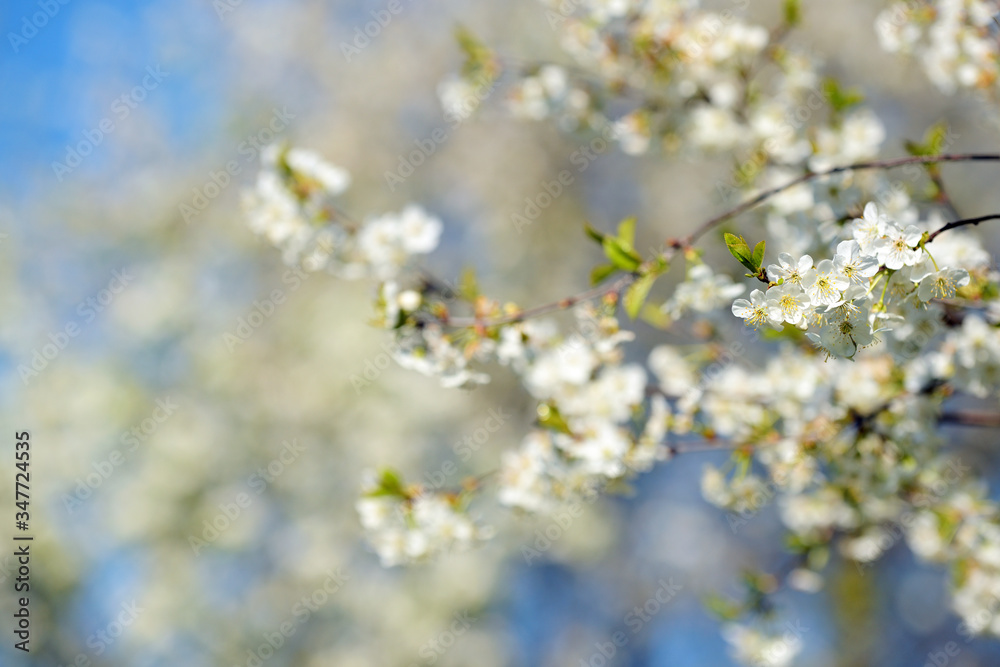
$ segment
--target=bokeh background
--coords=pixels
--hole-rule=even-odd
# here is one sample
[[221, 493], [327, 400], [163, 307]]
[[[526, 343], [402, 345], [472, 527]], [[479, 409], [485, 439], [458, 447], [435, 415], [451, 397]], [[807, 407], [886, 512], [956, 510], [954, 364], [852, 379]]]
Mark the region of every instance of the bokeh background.
[[[0, 664], [163, 666], [600, 665], [595, 646], [624, 630], [629, 639], [611, 665], [732, 665], [717, 622], [700, 604], [706, 593], [735, 593], [742, 568], [779, 569], [785, 561], [773, 506], [734, 532], [724, 515], [700, 500], [700, 467], [725, 453], [684, 454], [639, 481], [632, 496], [590, 504], [541, 558], [527, 562], [522, 553], [551, 522], [481, 507], [500, 536], [483, 548], [412, 569], [383, 569], [364, 544], [353, 507], [363, 469], [390, 463], [414, 481], [456, 458], [452, 447], [499, 409], [511, 415], [454, 478], [495, 468], [502, 450], [516, 445], [532, 421], [532, 404], [504, 370], [475, 392], [455, 391], [389, 364], [360, 390], [350, 379], [384, 363], [384, 336], [367, 324], [371, 286], [317, 275], [299, 281], [243, 223], [238, 194], [252, 182], [259, 157], [253, 143], [279, 112], [288, 122], [277, 138], [316, 150], [354, 175], [343, 206], [359, 218], [418, 202], [445, 221], [443, 246], [429, 258], [439, 275], [455, 277], [463, 266], [477, 266], [485, 292], [528, 305], [579, 291], [597, 257], [580, 231], [584, 219], [606, 229], [627, 215], [638, 215], [640, 248], [685, 231], [720, 209], [714, 183], [727, 175], [727, 159], [691, 162], [682, 157], [603, 155], [532, 225], [519, 233], [511, 220], [584, 142], [553, 127], [508, 119], [499, 88], [473, 119], [451, 128], [437, 103], [436, 84], [461, 63], [451, 32], [461, 22], [509, 58], [561, 60], [541, 3], [401, 0], [403, 10], [349, 60], [342, 48], [385, 2], [340, 0], [162, 0], [154, 2], [52, 1], [48, 23], [24, 42], [9, 40], [44, 3], [7, 1], [0, 8], [0, 304], [0, 366], [5, 430], [0, 493], [5, 511], [0, 538], [12, 545], [14, 431], [29, 430], [32, 443], [32, 654], [12, 651], [12, 558], [0, 554]], [[952, 665], [1000, 665], [1000, 643], [986, 639], [967, 644], [947, 608], [945, 572], [915, 563], [902, 545], [870, 571], [834, 562], [822, 593], [779, 595], [785, 617], [805, 628], [799, 665], [916, 667], [951, 640], [962, 648]], [[806, 24], [792, 39], [827, 59], [829, 71], [860, 87], [888, 127], [887, 156], [936, 121], [947, 120], [958, 135], [952, 150], [996, 150], [1000, 143], [986, 120], [999, 113], [970, 98], [941, 96], [914, 65], [879, 52], [872, 25], [881, 3], [847, 0], [835, 3], [805, 2]], [[970, 216], [1000, 211], [995, 170], [945, 166], [954, 200]], [[995, 432], [954, 431], [954, 447], [987, 478], [996, 476]], [[438, 127], [448, 137], [404, 184], [390, 190], [383, 175]], [[684, 588], [634, 633], [626, 615], [654, 595], [665, 579]], [[245, 341], [225, 337], [277, 290], [282, 300]], [[223, 531], [196, 550], [190, 541], [242, 497], [249, 500]], [[652, 345], [684, 339], [640, 325], [630, 355], [641, 360]], [[52, 166], [99, 129], [102, 139], [68, 172]], [[753, 0], [746, 12], [767, 25], [779, 14], [779, 1]], [[61, 339], [65, 344], [32, 375], [18, 370]], [[285, 622], [294, 630], [278, 649], [261, 649]], [[222, 188], [210, 185], [231, 161], [240, 169]]]

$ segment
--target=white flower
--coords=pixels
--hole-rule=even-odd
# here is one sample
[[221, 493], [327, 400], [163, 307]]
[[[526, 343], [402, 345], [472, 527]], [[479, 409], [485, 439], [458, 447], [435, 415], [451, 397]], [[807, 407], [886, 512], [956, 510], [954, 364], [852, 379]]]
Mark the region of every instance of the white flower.
[[799, 285], [791, 282], [769, 288], [766, 295], [769, 307], [778, 308], [782, 315], [783, 320], [793, 325], [798, 325], [803, 322], [805, 312], [811, 305], [810, 297]]
[[329, 195], [335, 196], [340, 194], [347, 189], [350, 183], [350, 176], [347, 171], [324, 161], [318, 154], [312, 151], [298, 148], [291, 148], [286, 154], [285, 158], [286, 162], [291, 169], [299, 172], [319, 182]]
[[769, 302], [761, 290], [752, 290], [749, 301], [745, 299], [738, 299], [732, 303], [732, 311], [735, 316], [743, 318], [746, 325], [756, 328], [766, 322], [778, 328], [783, 318], [783, 314], [781, 308]]
[[390, 215], [385, 215], [367, 221], [358, 234], [357, 245], [366, 262], [372, 264], [380, 275], [387, 276], [392, 273], [391, 269], [401, 258], [398, 251], [399, 245], [399, 228], [396, 218]]
[[691, 310], [700, 313], [711, 313], [730, 300], [742, 294], [746, 289], [744, 285], [736, 283], [726, 274], [714, 274], [710, 267], [704, 264], [699, 264], [688, 269], [686, 280], [678, 285], [672, 298], [665, 302], [662, 309], [676, 319], [680, 318], [686, 311]]
[[414, 290], [406, 290], [398, 295], [397, 302], [400, 308], [405, 312], [411, 312], [415, 311], [420, 307], [422, 300], [420, 293]]
[[918, 298], [925, 302], [935, 298], [942, 299], [948, 299], [954, 297], [958, 287], [966, 286], [970, 281], [969, 273], [964, 269], [953, 269], [947, 268], [937, 272], [927, 275], [920, 280], [917, 291]]
[[667, 345], [660, 345], [651, 351], [649, 357], [649, 366], [658, 380], [663, 391], [668, 395], [679, 396], [684, 394], [697, 383], [697, 377], [692, 367], [676, 349]]
[[858, 285], [867, 284], [869, 279], [876, 274], [879, 269], [879, 262], [874, 256], [862, 254], [860, 244], [855, 240], [846, 240], [838, 244], [834, 262], [836, 270], [844, 275], [854, 284]]
[[613, 130], [613, 135], [620, 145], [623, 152], [629, 155], [641, 155], [648, 151], [651, 141], [651, 137], [648, 119], [643, 113], [631, 113], [614, 123]]
[[701, 105], [693, 110], [690, 114], [690, 125], [689, 136], [695, 144], [707, 150], [727, 150], [739, 144], [744, 132], [732, 112], [710, 105]]
[[580, 440], [574, 441], [570, 453], [584, 464], [583, 470], [590, 474], [601, 475], [610, 478], [620, 477], [626, 470], [623, 459], [630, 446], [630, 440], [622, 430], [606, 420], [598, 419], [582, 430]]
[[922, 235], [919, 229], [914, 225], [908, 225], [904, 230], [892, 223], [887, 223], [885, 231], [885, 236], [877, 240], [874, 246], [879, 262], [890, 269], [897, 270], [905, 266], [917, 264], [923, 258], [923, 250], [914, 247], [919, 244]]
[[850, 228], [854, 239], [859, 245], [861, 254], [871, 254], [874, 250], [876, 241], [884, 235], [888, 220], [884, 215], [879, 213], [877, 206], [874, 202], [869, 202], [864, 209], [863, 218], [854, 219]]
[[395, 507], [395, 503], [392, 499], [385, 497], [362, 497], [357, 501], [355, 506], [358, 513], [362, 526], [367, 530], [374, 530], [380, 528], [392, 514]]
[[850, 114], [844, 121], [841, 130], [841, 154], [846, 161], [854, 161], [871, 157], [875, 155], [886, 136], [885, 128], [877, 116], [868, 109]]
[[804, 255], [797, 260], [787, 253], [781, 253], [779, 256], [779, 264], [770, 264], [767, 268], [768, 278], [773, 282], [777, 282], [783, 279], [785, 283], [790, 283], [801, 284], [802, 278], [807, 271], [813, 267], [813, 258], [809, 255]]
[[848, 358], [853, 358], [857, 350], [872, 344], [874, 340], [874, 333], [869, 323], [868, 310], [866, 306], [861, 308], [855, 307], [846, 311], [842, 317], [837, 317], [821, 327], [819, 334], [807, 331], [806, 336], [832, 356]]
[[578, 336], [568, 340], [555, 349], [541, 354], [527, 372], [525, 378], [526, 385], [536, 398], [546, 399], [556, 395], [564, 384], [579, 386], [590, 380], [591, 376], [599, 361], [594, 352], [584, 339]]
[[786, 624], [790, 629], [779, 635], [769, 635], [748, 626], [734, 623], [723, 627], [722, 633], [725, 640], [731, 645], [734, 658], [743, 664], [758, 667], [787, 667], [801, 650], [802, 642], [795, 629], [795, 625], [790, 623]]
[[523, 440], [520, 448], [516, 451], [503, 452], [499, 477], [500, 490], [498, 494], [499, 500], [502, 504], [523, 509], [530, 512], [539, 511], [547, 507], [550, 501], [550, 486], [545, 474], [552, 448], [551, 438], [547, 432], [532, 431]]
[[824, 259], [819, 262], [816, 267], [805, 272], [802, 279], [802, 285], [812, 302], [817, 305], [831, 305], [841, 300], [842, 292], [849, 287], [850, 281], [843, 273], [838, 270], [832, 260]]
[[407, 253], [416, 254], [425, 254], [434, 250], [437, 246], [442, 229], [441, 221], [429, 215], [419, 206], [412, 205], [406, 207], [399, 216], [399, 233], [403, 248]]
[[439, 84], [437, 91], [440, 103], [447, 118], [457, 120], [464, 120], [471, 116], [479, 106], [481, 98], [476, 87], [464, 77], [453, 76]]
[[487, 539], [493, 534], [489, 527], [477, 525], [460, 507], [451, 496], [445, 494], [423, 493], [414, 497], [404, 498], [393, 496], [363, 497], [356, 504], [363, 526], [368, 533], [369, 541], [378, 553], [383, 566], [388, 567], [409, 562], [415, 562], [442, 552], [467, 549], [477, 542]]

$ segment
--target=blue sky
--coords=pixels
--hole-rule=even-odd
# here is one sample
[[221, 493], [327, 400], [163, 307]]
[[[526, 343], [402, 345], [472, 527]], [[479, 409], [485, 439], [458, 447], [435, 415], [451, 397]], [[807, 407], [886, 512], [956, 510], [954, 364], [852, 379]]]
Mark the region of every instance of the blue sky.
[[[142, 101], [142, 110], [153, 109], [179, 150], [195, 144], [219, 117], [221, 84], [219, 50], [223, 26], [208, 2], [199, 8], [212, 20], [197, 22], [190, 32], [190, 44], [178, 45], [176, 24], [162, 31], [164, 8], [161, 4], [115, 0], [100, 3], [71, 0], [65, 5], [49, 0], [58, 10], [47, 20], [37, 1], [10, 5], [2, 18], [3, 41], [0, 49], [0, 89], [5, 93], [0, 100], [0, 180], [4, 185], [5, 195], [16, 200], [41, 194], [55, 182], [51, 163], [66, 160], [67, 149], [99, 131], [102, 119], [124, 124], [120, 95], [130, 96], [151, 69], [168, 73]], [[100, 147], [87, 161], [86, 169], [102, 167]], [[176, 8], [181, 17], [194, 8], [182, 4]], [[33, 34], [31, 20], [44, 25]]]

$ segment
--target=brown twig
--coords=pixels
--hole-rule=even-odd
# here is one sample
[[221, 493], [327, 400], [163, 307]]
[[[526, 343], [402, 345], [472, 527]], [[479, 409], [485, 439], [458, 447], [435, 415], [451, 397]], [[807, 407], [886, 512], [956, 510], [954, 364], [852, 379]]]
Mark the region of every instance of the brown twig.
[[704, 222], [685, 238], [667, 241], [667, 245], [673, 248], [689, 247], [700, 237], [719, 224], [753, 208], [770, 198], [797, 185], [844, 172], [874, 169], [890, 169], [909, 164], [920, 164], [940, 162], [985, 161], [1000, 161], [1000, 154], [965, 153], [967, 154], [944, 154], [932, 156], [916, 156], [864, 162], [842, 166], [818, 172], [808, 172], [782, 185], [764, 191], [735, 207]]
[[925, 243], [930, 243], [940, 234], [946, 231], [967, 225], [977, 225], [982, 222], [990, 220], [1000, 219], [1000, 214], [989, 215], [953, 221], [948, 223], [928, 236]]
[[612, 293], [619, 294], [637, 279], [635, 274], [627, 273], [615, 280], [604, 285], [567, 297], [509, 315], [491, 319], [476, 317], [454, 317], [434, 318], [442, 325], [460, 328], [465, 327], [492, 327], [516, 323], [551, 312], [567, 309], [577, 304], [597, 299]]
[[[843, 172], [876, 169], [890, 169], [906, 165], [945, 162], [982, 161], [1000, 161], [1000, 154], [966, 153], [962, 154], [945, 154], [930, 156], [915, 156], [857, 163], [817, 172], [808, 172], [782, 185], [766, 190], [737, 206], [704, 222], [686, 237], [667, 240], [668, 250], [662, 254], [669, 260], [676, 251], [691, 247], [695, 241], [717, 225], [755, 207], [770, 198], [797, 185]], [[608, 284], [563, 299], [525, 310], [515, 314], [492, 319], [473, 317], [451, 318], [434, 318], [440, 324], [457, 328], [478, 326], [489, 327], [515, 323], [552, 312], [567, 309], [579, 303], [599, 298], [612, 293], [620, 293], [636, 280], [636, 275], [629, 273]], [[1000, 214], [950, 223], [929, 236], [928, 243], [940, 233], [959, 226], [978, 223], [990, 219], [998, 219]]]
[[992, 428], [1000, 427], [1000, 413], [968, 411], [952, 411], [941, 414], [940, 422], [957, 425]]
[[737, 450], [747, 445], [733, 443], [732, 441], [719, 439], [712, 440], [705, 440], [685, 445], [668, 445], [667, 450], [671, 456], [688, 453], [714, 451], [718, 451]]

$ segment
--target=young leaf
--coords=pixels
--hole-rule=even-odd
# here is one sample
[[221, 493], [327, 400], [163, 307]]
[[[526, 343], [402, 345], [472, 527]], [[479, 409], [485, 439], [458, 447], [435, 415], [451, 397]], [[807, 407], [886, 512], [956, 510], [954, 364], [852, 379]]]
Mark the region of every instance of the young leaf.
[[744, 238], [727, 232], [724, 235], [725, 242], [732, 255], [744, 266], [751, 271], [756, 272], [758, 268], [754, 266], [753, 259], [753, 254], [750, 249]]
[[620, 239], [609, 236], [605, 236], [602, 244], [606, 255], [613, 265], [620, 269], [631, 272], [637, 269], [640, 265], [642, 261], [641, 257], [632, 249], [631, 245], [623, 243]]
[[570, 434], [571, 432], [563, 417], [555, 406], [548, 404], [542, 404], [538, 406], [538, 421], [541, 426], [563, 433]]
[[790, 26], [797, 26], [801, 21], [801, 0], [785, 0], [783, 7], [784, 19], [786, 24]]
[[461, 297], [469, 301], [473, 301], [479, 296], [480, 292], [476, 275], [474, 268], [470, 267], [464, 269], [460, 277], [458, 291]]
[[390, 496], [404, 498], [408, 495], [404, 485], [398, 474], [392, 469], [386, 468], [381, 471], [378, 488], [366, 494], [371, 497]]
[[944, 120], [931, 126], [925, 134], [923, 141], [921, 143], [909, 141], [904, 142], [906, 150], [912, 155], [917, 156], [922, 156], [937, 155], [944, 149], [948, 135], [948, 127]]
[[647, 273], [636, 280], [627, 290], [624, 297], [624, 308], [629, 317], [634, 320], [639, 314], [653, 284], [658, 276], [652, 273]]
[[604, 264], [596, 266], [591, 272], [590, 277], [591, 285], [596, 285], [602, 282], [616, 271], [618, 270], [617, 267], [611, 264]]
[[593, 227], [588, 223], [584, 223], [585, 231], [588, 236], [599, 244], [603, 243], [604, 239], [606, 235], [602, 232]]
[[765, 252], [765, 241], [761, 240], [754, 248], [751, 259], [755, 267], [754, 269], [755, 273], [759, 271], [762, 265]]
[[742, 611], [741, 605], [720, 595], [714, 593], [710, 593], [703, 598], [703, 603], [707, 609], [719, 619], [725, 621], [730, 621], [738, 618]]
[[640, 318], [647, 323], [652, 326], [659, 329], [665, 330], [669, 327], [671, 320], [669, 315], [665, 313], [661, 307], [646, 303], [643, 307], [640, 313]]
[[831, 77], [824, 80], [823, 85], [824, 92], [832, 108], [836, 113], [840, 113], [864, 101], [864, 96], [856, 89], [847, 89], [841, 88], [839, 83]]
[[487, 82], [491, 82], [496, 79], [500, 72], [498, 62], [491, 50], [469, 30], [460, 24], [455, 30], [455, 37], [461, 50], [466, 57], [462, 67], [462, 73], [465, 78], [470, 80], [478, 76], [484, 76]]
[[618, 238], [624, 243], [631, 247], [634, 247], [636, 221], [636, 217], [630, 217], [621, 221], [618, 227]]

